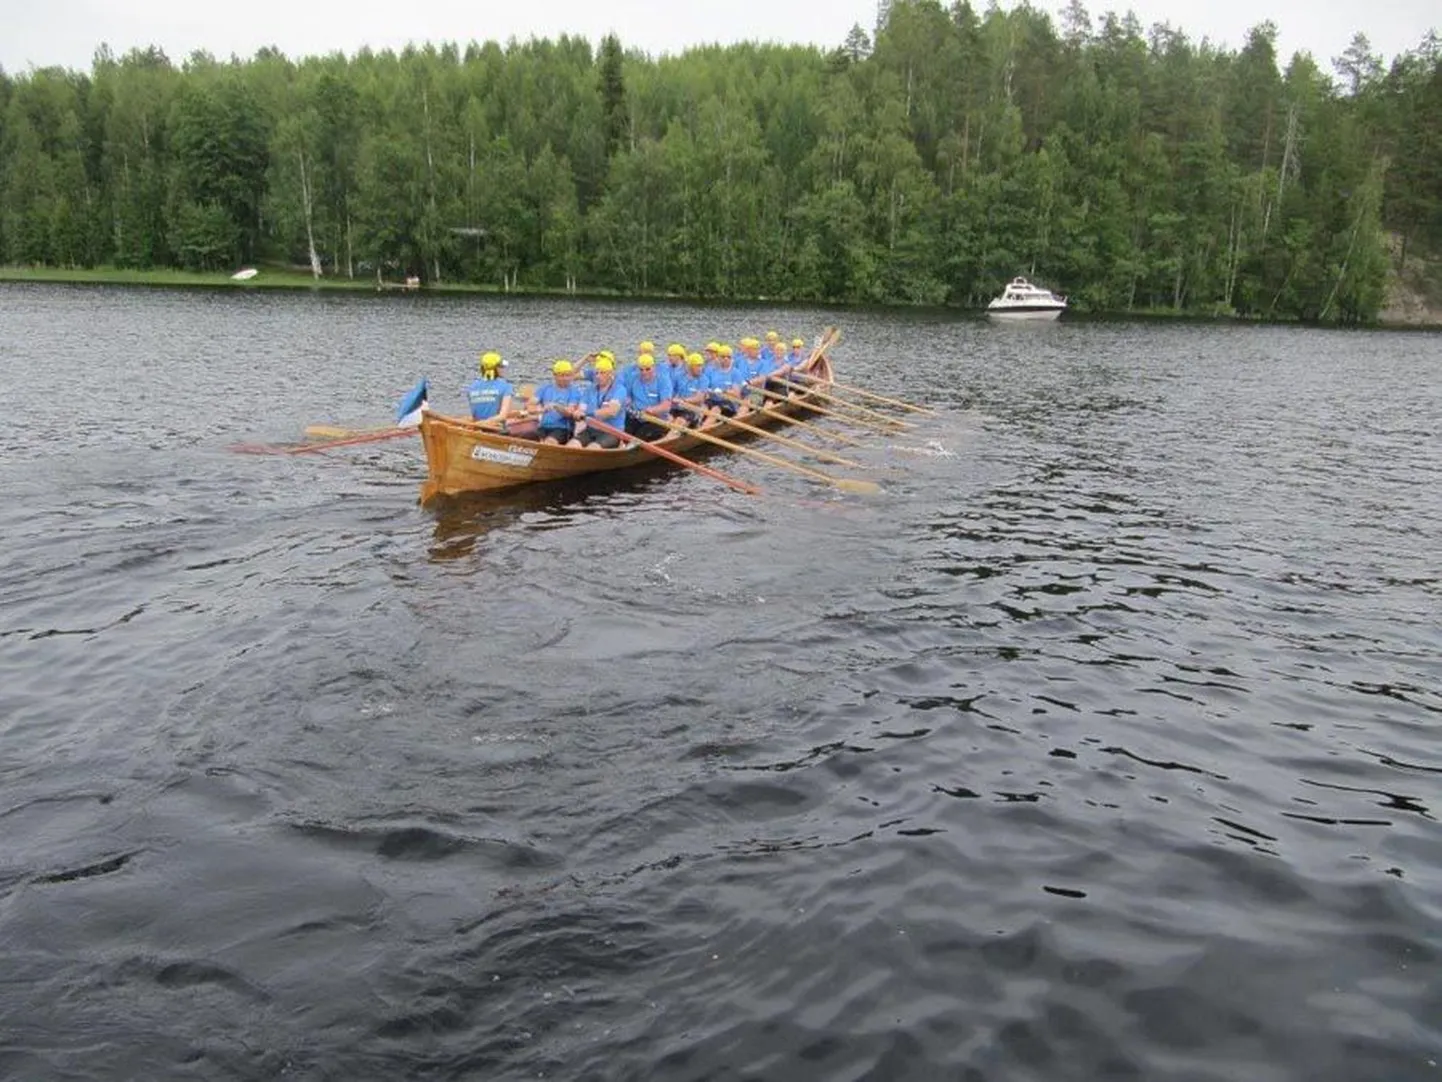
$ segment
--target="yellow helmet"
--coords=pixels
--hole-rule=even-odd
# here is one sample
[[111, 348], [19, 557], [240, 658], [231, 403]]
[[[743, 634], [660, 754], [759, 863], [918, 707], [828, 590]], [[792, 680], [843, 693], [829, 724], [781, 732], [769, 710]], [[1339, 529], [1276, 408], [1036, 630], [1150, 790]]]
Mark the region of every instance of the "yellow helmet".
[[655, 350], [655, 344], [648, 340], [640, 342], [639, 352], [643, 354], [654, 354]]
[[686, 360], [687, 366], [695, 368], [700, 367], [704, 367], [706, 361], [703, 355], [697, 352], [692, 352], [687, 356]]
[[596, 354], [596, 359], [606, 359], [614, 364], [615, 354], [608, 350], [602, 350]]
[[601, 373], [614, 373], [614, 361], [609, 357], [605, 355], [599, 355], [594, 362], [594, 371]]
[[780, 340], [780, 334], [773, 330], [766, 333], [765, 338], [767, 342], [776, 342]]
[[649, 353], [643, 353], [639, 355], [636, 363], [638, 368], [646, 369], [647, 368], [654, 368], [655, 364], [655, 359], [653, 355]]
[[718, 349], [718, 351], [721, 356], [728, 357], [733, 356], [733, 348], [728, 344], [721, 344]]
[[720, 346], [716, 341], [712, 340], [704, 347], [705, 351], [714, 353], [719, 352]]
[[492, 371], [496, 371], [505, 366], [505, 362], [499, 353], [493, 351], [489, 351], [481, 355], [479, 365], [481, 372]]
[[678, 343], [673, 343], [667, 346], [666, 352], [668, 356], [686, 357], [686, 352], [685, 347]]
[[792, 347], [797, 348], [804, 348], [805, 344], [804, 340], [798, 337], [793, 339], [791, 343]]
[[552, 367], [552, 372], [557, 375], [566, 374], [568, 375], [573, 373], [573, 366], [567, 359], [560, 359], [555, 362]]

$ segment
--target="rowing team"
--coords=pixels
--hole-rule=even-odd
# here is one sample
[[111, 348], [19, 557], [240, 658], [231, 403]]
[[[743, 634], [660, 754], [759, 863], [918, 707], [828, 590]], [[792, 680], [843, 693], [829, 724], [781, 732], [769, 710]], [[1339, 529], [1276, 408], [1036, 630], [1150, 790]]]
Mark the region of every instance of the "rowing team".
[[793, 339], [789, 350], [774, 330], [761, 339], [742, 339], [739, 357], [729, 344], [710, 342], [699, 352], [690, 352], [675, 342], [665, 349], [665, 363], [658, 363], [654, 343], [641, 342], [636, 361], [617, 369], [615, 355], [604, 349], [576, 365], [562, 358], [551, 365], [552, 382], [536, 388], [520, 402], [512, 384], [501, 375], [507, 363], [494, 351], [480, 357], [480, 377], [466, 389], [473, 420], [496, 422], [537, 419], [535, 439], [545, 443], [610, 450], [620, 445], [620, 430], [645, 441], [659, 438], [668, 432], [670, 418], [693, 427], [719, 416], [741, 416], [749, 412], [748, 395], [756, 387], [763, 394], [788, 394], [795, 370], [807, 361], [803, 339]]

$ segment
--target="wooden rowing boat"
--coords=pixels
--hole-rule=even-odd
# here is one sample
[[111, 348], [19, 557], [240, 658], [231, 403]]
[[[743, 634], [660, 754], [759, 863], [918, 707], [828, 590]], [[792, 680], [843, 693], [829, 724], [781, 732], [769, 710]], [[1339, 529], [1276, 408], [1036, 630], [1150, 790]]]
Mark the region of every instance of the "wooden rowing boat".
[[[515, 426], [512, 432], [503, 432], [488, 424], [426, 412], [421, 417], [420, 431], [427, 459], [428, 476], [421, 489], [421, 504], [466, 493], [496, 491], [608, 471], [628, 469], [658, 461], [651, 452], [633, 442], [609, 451], [541, 444], [523, 435], [534, 431], [534, 421]], [[771, 427], [813, 395], [804, 391], [788, 402], [773, 402], [746, 415], [744, 421], [751, 427]], [[708, 446], [707, 442], [689, 432], [674, 432], [654, 442], [675, 453]], [[833, 380], [830, 360], [820, 348], [801, 369], [823, 386]], [[730, 439], [745, 439], [749, 434], [721, 418], [704, 427], [703, 431]]]

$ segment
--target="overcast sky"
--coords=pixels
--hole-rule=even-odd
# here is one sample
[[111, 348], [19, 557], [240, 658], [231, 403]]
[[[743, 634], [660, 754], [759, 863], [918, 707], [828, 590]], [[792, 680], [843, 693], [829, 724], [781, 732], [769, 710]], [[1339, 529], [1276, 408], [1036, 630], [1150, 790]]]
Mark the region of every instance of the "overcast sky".
[[[12, 73], [50, 64], [88, 70], [95, 48], [103, 41], [118, 55], [133, 47], [157, 44], [176, 62], [200, 48], [224, 59], [233, 53], [247, 58], [262, 46], [274, 45], [290, 56], [371, 48], [400, 48], [409, 42], [551, 37], [567, 32], [595, 40], [614, 30], [628, 47], [677, 53], [690, 45], [751, 39], [837, 45], [856, 21], [870, 31], [875, 21], [875, 0], [525, 0], [232, 0], [222, 3], [199, 0], [0, 0], [0, 67]], [[1386, 60], [1416, 46], [1429, 27], [1442, 27], [1442, 5], [1433, 0], [1139, 0], [1129, 4], [1090, 0], [1086, 5], [1094, 16], [1108, 9], [1135, 11], [1145, 27], [1164, 20], [1196, 39], [1238, 47], [1249, 27], [1269, 17], [1279, 26], [1282, 65], [1294, 50], [1310, 50], [1325, 72], [1357, 30], [1363, 30]], [[1034, 5], [1056, 15], [1066, 0], [1033, 0]], [[988, 0], [972, 0], [983, 11]]]

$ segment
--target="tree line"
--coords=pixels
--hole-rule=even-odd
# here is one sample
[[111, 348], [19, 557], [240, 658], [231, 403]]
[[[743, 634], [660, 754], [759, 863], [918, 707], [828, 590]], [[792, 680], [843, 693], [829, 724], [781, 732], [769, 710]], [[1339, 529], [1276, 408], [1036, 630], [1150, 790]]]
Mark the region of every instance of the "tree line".
[[1274, 24], [1259, 24], [1235, 52], [1109, 13], [1094, 20], [1077, 0], [1057, 20], [1024, 4], [978, 12], [967, 1], [890, 0], [871, 35], [858, 26], [837, 49], [740, 43], [656, 57], [574, 37], [289, 59], [273, 49], [225, 62], [199, 52], [177, 66], [155, 47], [117, 57], [102, 46], [88, 73], [48, 67], [0, 79], [0, 263], [222, 269], [262, 260], [301, 264], [316, 274], [491, 283], [501, 288], [599, 289], [705, 297], [981, 305], [1015, 274], [1033, 275], [1091, 310], [1167, 309], [1343, 322], [1375, 319], [1395, 247], [1442, 248], [1442, 48], [1435, 34], [1387, 65], [1359, 34], [1328, 74], [1305, 52], [1279, 69]]

